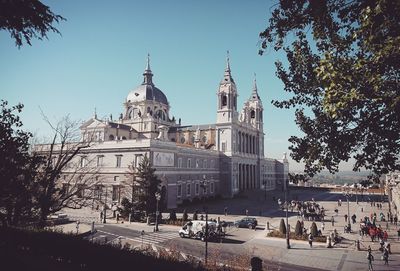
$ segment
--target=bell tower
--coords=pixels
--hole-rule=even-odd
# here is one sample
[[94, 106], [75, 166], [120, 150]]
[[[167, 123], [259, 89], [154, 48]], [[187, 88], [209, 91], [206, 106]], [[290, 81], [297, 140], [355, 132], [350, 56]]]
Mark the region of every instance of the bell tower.
[[217, 123], [229, 123], [236, 122], [238, 118], [237, 105], [237, 96], [238, 96], [237, 92], [236, 85], [231, 75], [231, 72], [229, 58], [229, 50], [227, 54], [226, 66], [224, 76], [219, 85], [219, 88], [217, 92], [218, 99], [217, 110]]

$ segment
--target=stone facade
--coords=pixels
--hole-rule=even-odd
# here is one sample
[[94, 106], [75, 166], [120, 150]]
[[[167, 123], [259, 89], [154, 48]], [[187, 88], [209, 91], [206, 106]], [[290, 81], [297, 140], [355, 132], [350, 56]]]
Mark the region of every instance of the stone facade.
[[[232, 76], [228, 57], [223, 79], [220, 83], [217, 92], [217, 120], [214, 124], [182, 126], [180, 119], [171, 118], [169, 112], [170, 106], [166, 95], [154, 85], [148, 57], [142, 84], [130, 91], [124, 104], [124, 113], [119, 116], [118, 120], [109, 119], [99, 120], [96, 115], [81, 125], [82, 140], [94, 140], [95, 144], [78, 155], [77, 159], [86, 159], [98, 168], [101, 178], [102, 190], [99, 195], [109, 204], [118, 203], [124, 197], [130, 197], [128, 166], [136, 167], [144, 155], [148, 156], [162, 183], [162, 190], [166, 195], [167, 208], [174, 208], [181, 202], [198, 198], [216, 196], [231, 197], [245, 190], [259, 189], [272, 190], [282, 185], [287, 178], [288, 170], [288, 161], [285, 154], [282, 160], [264, 158], [263, 108], [255, 79], [252, 92], [239, 114], [237, 107], [237, 99], [238, 93]], [[206, 183], [206, 190], [200, 187], [201, 183]]]

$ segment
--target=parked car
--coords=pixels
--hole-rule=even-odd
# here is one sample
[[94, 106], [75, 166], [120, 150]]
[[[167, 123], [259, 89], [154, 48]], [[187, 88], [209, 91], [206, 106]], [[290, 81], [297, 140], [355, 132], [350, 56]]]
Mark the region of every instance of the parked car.
[[244, 228], [255, 229], [258, 224], [256, 218], [252, 217], [246, 217], [234, 222], [234, 226], [238, 228]]

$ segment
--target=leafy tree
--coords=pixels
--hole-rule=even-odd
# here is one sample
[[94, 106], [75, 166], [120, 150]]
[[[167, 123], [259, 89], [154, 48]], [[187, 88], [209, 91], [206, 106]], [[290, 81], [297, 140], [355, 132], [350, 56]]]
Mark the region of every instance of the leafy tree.
[[53, 26], [54, 23], [58, 23], [63, 20], [66, 20], [62, 16], [55, 14], [51, 11], [49, 7], [37, 0], [4, 0], [0, 2], [0, 30], [7, 30], [15, 41], [17, 47], [21, 47], [24, 41], [31, 46], [31, 39], [36, 38], [40, 39], [47, 38], [47, 33], [50, 31], [60, 34], [59, 30]]
[[286, 226], [283, 218], [282, 220], [281, 218], [280, 223], [279, 229], [280, 233], [285, 234], [286, 234]]
[[137, 169], [136, 187], [137, 193], [135, 191], [135, 195], [137, 195], [137, 204], [136, 209], [146, 211], [147, 214], [151, 213], [155, 213], [156, 209], [156, 200], [155, 193], [160, 191], [159, 189], [161, 182], [158, 178], [154, 173], [156, 170], [151, 165], [150, 159], [145, 155], [139, 165]]
[[121, 208], [120, 212], [122, 217], [124, 218], [128, 218], [130, 213], [131, 215], [132, 213], [133, 205], [130, 200], [125, 197], [121, 200]]
[[283, 82], [285, 91], [291, 93], [291, 97], [282, 101], [273, 101], [274, 105], [280, 108], [295, 108], [296, 123], [304, 134], [303, 136], [292, 136], [289, 140], [292, 144], [290, 148], [292, 159], [305, 162], [305, 172], [311, 176], [325, 168], [332, 173], [337, 172], [339, 163], [343, 161], [355, 160], [352, 170], [357, 171], [363, 168], [370, 170], [376, 177], [400, 168], [399, 159], [400, 147], [400, 1], [390, 0], [375, 0], [371, 1], [359, 0], [281, 0], [274, 10], [265, 30], [260, 33], [261, 44], [260, 55], [270, 48], [286, 53], [288, 64], [287, 69], [281, 61], [276, 61], [277, 75]]
[[306, 182], [310, 180], [310, 179], [307, 175], [294, 173], [290, 173], [288, 174], [289, 178], [289, 179], [292, 183], [297, 184], [300, 182]]
[[310, 232], [314, 238], [315, 237], [318, 236], [318, 231], [317, 226], [315, 222], [312, 222], [310, 230]]
[[303, 234], [303, 230], [301, 224], [302, 223], [298, 220], [296, 223], [295, 230], [295, 235], [297, 236], [301, 236]]
[[36, 158], [32, 157], [29, 152], [29, 141], [32, 137], [32, 134], [21, 129], [23, 125], [18, 115], [23, 110], [23, 105], [19, 104], [8, 108], [8, 102], [2, 100], [0, 104], [0, 176], [0, 220], [3, 226], [12, 225], [16, 225], [33, 217], [34, 200], [32, 196], [32, 191], [34, 187], [32, 183], [33, 177], [37, 169], [39, 162]]

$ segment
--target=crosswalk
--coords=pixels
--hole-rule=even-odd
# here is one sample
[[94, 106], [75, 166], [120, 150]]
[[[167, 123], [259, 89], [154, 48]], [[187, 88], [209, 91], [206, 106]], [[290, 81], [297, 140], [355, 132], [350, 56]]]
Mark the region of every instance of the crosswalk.
[[146, 233], [140, 236], [132, 238], [125, 238], [128, 240], [140, 243], [152, 245], [153, 244], [158, 244], [175, 238], [179, 237], [177, 232], [175, 231], [163, 231], [161, 232], [156, 232]]
[[106, 242], [104, 243], [112, 242], [119, 239], [123, 239], [135, 242], [140, 244], [153, 245], [154, 245], [179, 237], [177, 232], [175, 231], [171, 231], [149, 232], [144, 232], [144, 234], [141, 234], [137, 236], [120, 236], [106, 231], [100, 230], [98, 228], [97, 232], [98, 234], [92, 239], [99, 241]]

